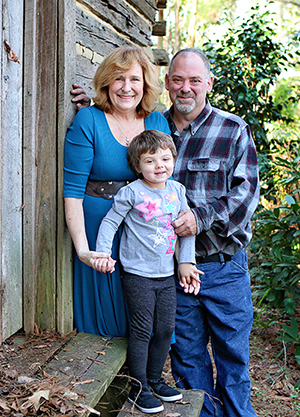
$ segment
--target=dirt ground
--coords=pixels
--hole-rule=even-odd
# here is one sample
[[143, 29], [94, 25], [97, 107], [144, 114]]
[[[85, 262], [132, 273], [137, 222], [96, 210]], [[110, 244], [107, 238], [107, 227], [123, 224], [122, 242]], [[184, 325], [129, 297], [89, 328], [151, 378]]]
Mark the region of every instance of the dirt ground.
[[[59, 350], [63, 348], [74, 335], [74, 333], [64, 337], [50, 331], [41, 332], [36, 328], [36, 334], [30, 335], [16, 334], [0, 346], [0, 416], [22, 417], [27, 416], [65, 416], [70, 417], [78, 415], [83, 412], [74, 409], [65, 394], [56, 386], [57, 382], [43, 373], [43, 366], [47, 361], [55, 356]], [[251, 354], [249, 370], [252, 382], [252, 403], [258, 416], [283, 417], [293, 417], [300, 416], [300, 390], [295, 388], [295, 384], [300, 378], [300, 368], [295, 359], [295, 349], [289, 346], [283, 346], [282, 342], [277, 340], [280, 323], [288, 324], [282, 316], [277, 322], [266, 329], [260, 326], [254, 326], [250, 338], [250, 348]], [[49, 388], [51, 393], [49, 400], [42, 397], [42, 405], [35, 409], [32, 398], [35, 393], [47, 392]], [[169, 358], [164, 369], [164, 376], [168, 382], [172, 382]], [[271, 318], [274, 313], [271, 309], [262, 314], [260, 318], [266, 321]], [[295, 316], [300, 324], [300, 309]]]

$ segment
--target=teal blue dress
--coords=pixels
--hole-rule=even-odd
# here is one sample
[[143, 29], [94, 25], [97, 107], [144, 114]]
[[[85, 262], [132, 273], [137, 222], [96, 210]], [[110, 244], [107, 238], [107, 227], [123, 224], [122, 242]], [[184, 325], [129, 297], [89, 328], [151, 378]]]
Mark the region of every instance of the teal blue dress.
[[[70, 197], [84, 199], [83, 204], [86, 232], [90, 249], [95, 251], [97, 233], [101, 221], [112, 206], [113, 201], [91, 196], [85, 194], [87, 180], [114, 181], [132, 180], [136, 179], [134, 172], [128, 167], [126, 155], [127, 147], [120, 144], [114, 137], [111, 132], [104, 113], [94, 106], [80, 110], [76, 116], [66, 135], [64, 154], [64, 197]], [[127, 337], [129, 329], [129, 320], [121, 278], [121, 270], [119, 260], [119, 243], [121, 236], [121, 229], [116, 234], [112, 250], [112, 258], [117, 260], [115, 273], [100, 273], [80, 261], [75, 252], [74, 259], [74, 327], [80, 332], [109, 336]], [[159, 113], [155, 111], [145, 118], [145, 130], [154, 129], [170, 134], [169, 126], [165, 118]]]

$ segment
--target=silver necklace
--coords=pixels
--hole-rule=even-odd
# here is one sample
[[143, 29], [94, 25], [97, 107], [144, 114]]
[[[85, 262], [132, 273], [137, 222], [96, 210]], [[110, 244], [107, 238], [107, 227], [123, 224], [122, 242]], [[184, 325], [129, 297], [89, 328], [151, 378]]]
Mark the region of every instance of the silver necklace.
[[119, 122], [114, 115], [113, 113], [112, 115], [113, 117], [116, 121], [119, 129], [124, 136], [126, 141], [126, 146], [129, 146], [130, 139], [129, 139], [128, 135], [131, 131], [134, 124], [136, 120], [136, 116], [135, 116], [133, 121], [131, 125], [127, 135], [125, 133], [121, 127]]

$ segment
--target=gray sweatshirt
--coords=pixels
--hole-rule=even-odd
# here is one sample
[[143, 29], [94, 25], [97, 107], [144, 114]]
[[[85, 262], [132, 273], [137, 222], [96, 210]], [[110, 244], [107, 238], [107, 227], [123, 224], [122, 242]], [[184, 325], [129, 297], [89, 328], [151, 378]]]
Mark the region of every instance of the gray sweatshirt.
[[[125, 271], [134, 274], [146, 277], [165, 277], [174, 274], [174, 256], [177, 237], [171, 224], [177, 217], [178, 213], [188, 207], [185, 195], [185, 187], [176, 181], [168, 180], [165, 189], [159, 190], [150, 188], [144, 184], [142, 180], [138, 179], [119, 190], [114, 199], [113, 205], [103, 220], [99, 228], [96, 245], [96, 251], [111, 254], [111, 249], [114, 236], [123, 220], [124, 224], [120, 245], [120, 260]], [[195, 236], [179, 237], [180, 246], [179, 263], [195, 263]]]

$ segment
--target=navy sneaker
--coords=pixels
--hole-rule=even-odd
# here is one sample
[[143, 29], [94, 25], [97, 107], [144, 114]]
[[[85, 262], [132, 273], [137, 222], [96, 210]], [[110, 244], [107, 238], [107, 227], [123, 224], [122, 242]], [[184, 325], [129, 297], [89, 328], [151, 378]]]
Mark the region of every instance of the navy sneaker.
[[182, 399], [182, 393], [168, 386], [163, 378], [159, 378], [161, 379], [157, 381], [152, 381], [148, 380], [148, 382], [154, 393], [157, 397], [166, 402], [170, 402], [180, 400]]
[[139, 386], [133, 385], [129, 393], [128, 397], [128, 401], [133, 404], [141, 411], [144, 413], [156, 413], [164, 410], [164, 407], [152, 394], [149, 387], [144, 387], [139, 394]]

